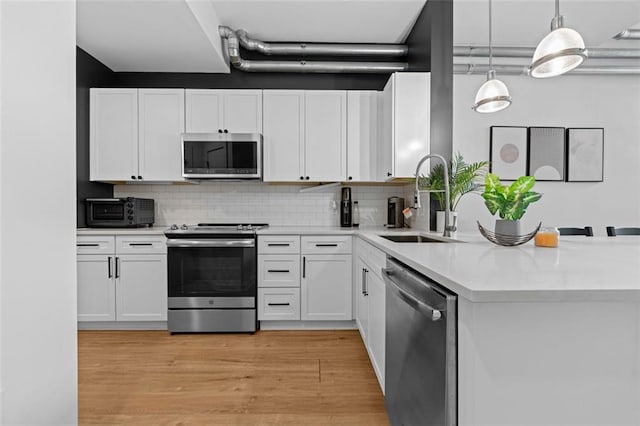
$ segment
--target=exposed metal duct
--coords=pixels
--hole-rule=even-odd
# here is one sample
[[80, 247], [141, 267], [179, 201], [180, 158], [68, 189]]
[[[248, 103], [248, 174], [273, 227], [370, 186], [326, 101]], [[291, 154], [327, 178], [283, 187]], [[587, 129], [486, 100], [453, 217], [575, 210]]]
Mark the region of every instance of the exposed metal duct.
[[[572, 70], [567, 75], [640, 75], [640, 66], [582, 66]], [[455, 74], [486, 74], [489, 69], [488, 65], [468, 64], [454, 64], [453, 69]], [[499, 65], [493, 64], [493, 68], [498, 74], [505, 75], [528, 75], [529, 71], [527, 65]]]
[[[602, 48], [587, 48], [589, 59], [640, 59], [640, 49], [624, 49]], [[528, 58], [533, 57], [535, 47], [492, 47], [492, 56], [497, 57]], [[457, 57], [488, 57], [489, 51], [488, 46], [454, 46], [453, 51], [453, 55]]]
[[[226, 40], [227, 49], [230, 61], [234, 67], [243, 71], [252, 72], [290, 72], [335, 73], [391, 73], [399, 71], [406, 71], [409, 64], [401, 62], [347, 62], [325, 61], [308, 61], [304, 60], [296, 61], [259, 61], [243, 59], [240, 55], [240, 42], [238, 37], [234, 31], [229, 27], [221, 26], [219, 30], [221, 37]], [[322, 54], [333, 54], [330, 52]]]
[[386, 44], [354, 44], [332, 43], [270, 43], [250, 38], [245, 30], [240, 29], [234, 32], [239, 40], [242, 47], [248, 50], [257, 51], [265, 55], [269, 55], [330, 56], [357, 56], [380, 57], [402, 57], [408, 55], [408, 48], [406, 45]]

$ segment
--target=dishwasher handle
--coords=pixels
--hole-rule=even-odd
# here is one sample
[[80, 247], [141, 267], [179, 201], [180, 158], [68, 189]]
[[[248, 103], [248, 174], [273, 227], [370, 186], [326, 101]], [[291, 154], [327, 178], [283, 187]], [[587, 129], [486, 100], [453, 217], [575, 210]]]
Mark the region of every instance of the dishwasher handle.
[[386, 282], [392, 285], [404, 299], [415, 304], [418, 309], [427, 314], [429, 318], [433, 321], [439, 321], [442, 317], [442, 311], [435, 309], [423, 302], [419, 300], [412, 295], [407, 292], [403, 289], [391, 278], [394, 272], [386, 268], [382, 269], [384, 275], [383, 276]]

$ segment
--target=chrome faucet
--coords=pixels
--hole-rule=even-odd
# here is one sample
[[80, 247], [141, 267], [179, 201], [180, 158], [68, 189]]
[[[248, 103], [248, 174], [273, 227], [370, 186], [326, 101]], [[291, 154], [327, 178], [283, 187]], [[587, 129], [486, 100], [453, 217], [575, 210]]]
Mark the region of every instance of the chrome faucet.
[[419, 187], [419, 172], [422, 165], [425, 161], [431, 158], [437, 158], [443, 163], [444, 169], [444, 181], [445, 203], [445, 220], [443, 237], [452, 237], [452, 233], [456, 231], [455, 218], [453, 226], [449, 224], [450, 211], [450, 194], [449, 179], [448, 166], [447, 162], [443, 156], [436, 154], [428, 154], [421, 158], [418, 163], [416, 168], [415, 175], [414, 209], [421, 209]]

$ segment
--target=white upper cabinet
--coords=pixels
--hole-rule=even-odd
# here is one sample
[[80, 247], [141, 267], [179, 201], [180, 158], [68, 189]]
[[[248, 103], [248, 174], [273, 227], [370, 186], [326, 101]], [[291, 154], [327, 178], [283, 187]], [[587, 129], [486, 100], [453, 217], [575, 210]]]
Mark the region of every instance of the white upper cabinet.
[[346, 91], [305, 91], [305, 180], [314, 181], [346, 181], [347, 140], [346, 133]]
[[139, 176], [148, 181], [182, 181], [181, 152], [181, 135], [184, 131], [184, 89], [139, 89], [139, 137], [138, 141], [139, 153]]
[[262, 133], [262, 90], [212, 90], [186, 89], [186, 132], [219, 132], [238, 133]]
[[182, 181], [180, 136], [184, 131], [184, 89], [90, 89], [90, 181]]
[[311, 91], [265, 90], [263, 96], [264, 154], [264, 181], [346, 181], [346, 91]]
[[378, 99], [378, 91], [347, 91], [347, 181], [373, 181], [377, 180]]
[[383, 181], [398, 178], [413, 178], [418, 160], [429, 152], [430, 115], [430, 73], [403, 72], [393, 73], [379, 97], [380, 103], [380, 135], [378, 147], [378, 178]]
[[284, 90], [264, 90], [263, 95], [263, 116], [264, 136], [263, 140], [264, 176], [264, 181], [282, 181], [289, 182], [304, 179], [304, 140], [305, 136], [304, 117], [304, 91]]
[[90, 180], [97, 181], [130, 180], [132, 176], [138, 176], [138, 89], [99, 89], [91, 88], [90, 93]]

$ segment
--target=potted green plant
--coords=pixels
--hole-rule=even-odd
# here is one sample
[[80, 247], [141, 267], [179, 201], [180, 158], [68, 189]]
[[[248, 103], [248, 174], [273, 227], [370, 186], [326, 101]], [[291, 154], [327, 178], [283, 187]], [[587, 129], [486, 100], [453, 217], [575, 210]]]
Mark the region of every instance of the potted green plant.
[[[449, 163], [450, 210], [455, 216], [457, 206], [462, 196], [468, 193], [474, 192], [478, 192], [483, 186], [481, 178], [484, 174], [488, 165], [488, 161], [482, 161], [469, 164], [465, 162], [461, 153], [457, 152], [453, 157]], [[436, 231], [442, 232], [444, 228], [444, 215], [445, 205], [444, 182], [444, 168], [442, 164], [438, 163], [433, 167], [428, 175], [419, 177], [419, 189], [422, 190], [432, 191], [432, 197], [437, 201], [439, 210], [436, 213], [437, 222]]]
[[509, 186], [502, 185], [498, 176], [492, 173], [488, 173], [485, 178], [485, 188], [482, 196], [489, 211], [493, 215], [498, 214], [500, 218], [496, 220], [495, 230], [496, 234], [511, 235], [520, 235], [520, 221], [529, 205], [539, 200], [542, 196], [542, 194], [532, 191], [536, 179], [532, 176], [521, 176]]

